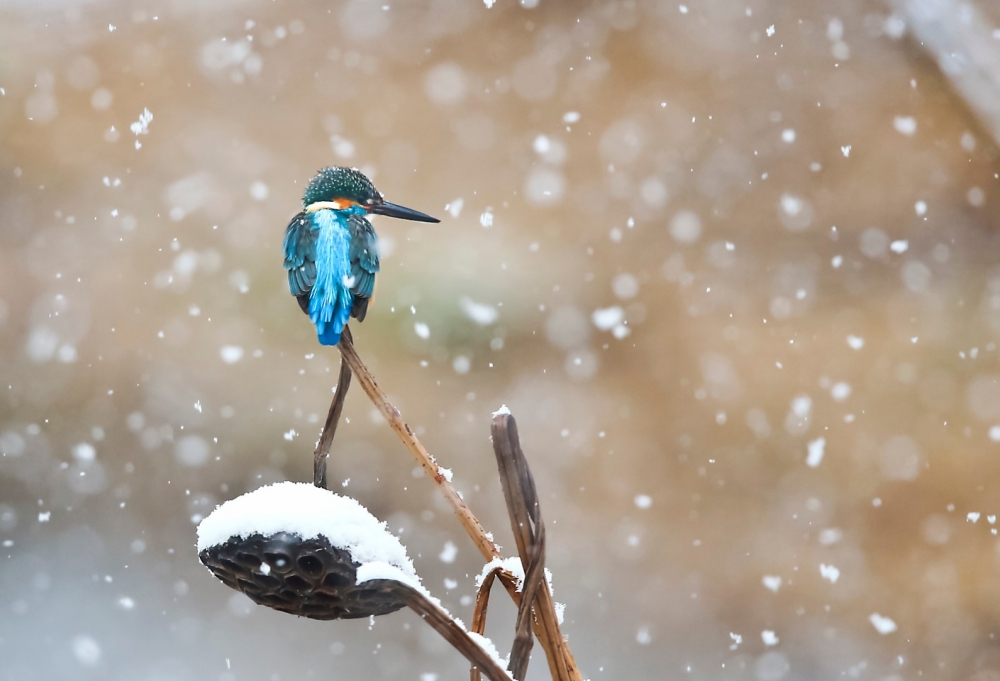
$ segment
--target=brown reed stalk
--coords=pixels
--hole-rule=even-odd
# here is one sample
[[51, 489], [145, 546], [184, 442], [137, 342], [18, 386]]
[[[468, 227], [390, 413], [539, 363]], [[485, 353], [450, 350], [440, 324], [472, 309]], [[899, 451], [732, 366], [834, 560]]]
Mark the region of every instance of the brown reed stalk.
[[441, 635], [446, 640], [469, 660], [476, 671], [485, 674], [490, 681], [511, 681], [507, 672], [480, 647], [449, 615], [420, 592], [400, 582], [395, 582], [393, 592]]
[[[486, 618], [491, 590], [493, 584], [497, 576], [502, 570], [498, 567], [494, 567], [487, 573], [478, 589], [471, 624], [471, 631], [481, 635], [485, 633]], [[479, 681], [474, 669], [472, 681]]]
[[[569, 647], [561, 633], [551, 594], [544, 578], [545, 532], [533, 477], [521, 447], [514, 417], [508, 413], [499, 413], [494, 416], [491, 428], [493, 445], [516, 544], [525, 570], [524, 589], [520, 605], [529, 604], [533, 607], [535, 632], [546, 651], [553, 678], [578, 681], [581, 677]], [[515, 639], [511, 657], [511, 670], [518, 681], [524, 677], [531, 645], [528, 631], [528, 609], [519, 608]]]
[[[354, 374], [362, 388], [425, 472], [431, 479], [454, 511], [459, 520], [486, 561], [501, 557], [499, 550], [437, 464], [402, 418], [398, 409], [392, 405], [356, 352], [350, 334], [345, 330], [338, 347], [344, 362]], [[555, 681], [583, 681], [566, 641], [562, 637], [551, 594], [543, 580], [534, 603], [528, 602], [533, 608], [532, 627], [546, 653], [551, 676]], [[499, 576], [508, 593], [516, 604], [520, 604], [523, 595], [516, 592], [516, 581], [511, 574], [502, 572]], [[502, 430], [520, 452], [513, 420], [506, 421], [504, 416], [500, 416], [503, 423], [510, 423], [513, 428], [512, 433], [506, 427]], [[530, 555], [521, 550], [522, 561]], [[497, 420], [494, 418], [494, 433], [497, 433]]]
[[338, 346], [344, 361], [353, 372], [362, 388], [399, 437], [418, 463], [437, 486], [486, 560], [501, 556], [497, 546], [489, 538], [479, 522], [446, 477], [434, 459], [423, 446], [409, 427], [402, 419], [400, 412], [390, 402], [358, 355], [349, 334], [343, 334]]
[[[314, 452], [314, 485], [323, 489], [327, 489], [327, 460], [336, 432], [343, 409], [346, 395], [350, 385], [352, 372], [347, 362], [342, 357], [338, 381], [325, 424]], [[351, 332], [348, 327], [344, 327], [342, 335], [352, 342]]]
[[531, 628], [531, 608], [543, 583], [545, 547], [545, 533], [533, 477], [519, 444], [514, 419], [508, 414], [496, 414], [492, 423], [493, 444], [512, 529], [515, 536], [525, 573], [522, 597], [519, 604], [509, 667], [515, 681], [524, 681], [532, 645]]
[[[545, 535], [534, 480], [519, 444], [514, 419], [508, 414], [496, 414], [492, 425], [494, 450], [497, 460], [501, 483], [513, 531], [519, 546], [520, 555], [525, 557], [523, 591], [518, 607], [515, 631], [508, 667], [515, 681], [523, 681], [526, 675], [532, 644], [532, 609], [543, 582], [545, 547]], [[473, 617], [473, 630], [480, 634], [484, 630], [490, 589], [500, 568], [494, 568], [487, 574], [478, 591]], [[470, 675], [470, 681], [481, 681], [480, 672], [473, 666]]]

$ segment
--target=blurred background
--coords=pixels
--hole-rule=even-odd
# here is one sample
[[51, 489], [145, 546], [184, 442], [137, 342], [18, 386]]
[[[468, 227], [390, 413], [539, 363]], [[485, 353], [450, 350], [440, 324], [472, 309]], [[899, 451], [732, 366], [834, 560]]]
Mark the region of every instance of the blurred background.
[[[541, 495], [556, 600], [566, 604], [565, 632], [586, 679], [998, 679], [1000, 599], [1000, 296], [997, 125], [988, 112], [1000, 57], [973, 74], [963, 46], [1000, 50], [1000, 10], [990, 3], [769, 0], [607, 1], [350, 0], [346, 2], [7, 0], [0, 13], [0, 679], [151, 680], [409, 679], [425, 681], [466, 678], [466, 662], [406, 611], [374, 621], [316, 622], [266, 610], [216, 581], [196, 559], [195, 525], [219, 503], [274, 480], [311, 480], [311, 453], [337, 377], [338, 352], [320, 345], [288, 291], [279, 248], [308, 178], [325, 165], [354, 165], [369, 175], [388, 199], [441, 217], [440, 226], [374, 219], [384, 249], [376, 303], [354, 333], [359, 351], [391, 398], [502, 546], [513, 547], [489, 439], [490, 413], [505, 402], [516, 416]], [[482, 560], [405, 449], [355, 386], [330, 461], [331, 488], [357, 498], [401, 537], [430, 591], [467, 622]], [[515, 611], [501, 592], [494, 599], [488, 633], [506, 654]], [[548, 678], [537, 647], [529, 678]]]

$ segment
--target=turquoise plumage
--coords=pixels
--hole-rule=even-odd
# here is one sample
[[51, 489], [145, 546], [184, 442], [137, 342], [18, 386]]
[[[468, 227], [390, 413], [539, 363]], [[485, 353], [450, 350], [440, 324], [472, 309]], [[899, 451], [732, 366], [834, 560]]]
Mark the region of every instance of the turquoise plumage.
[[429, 215], [386, 202], [368, 179], [356, 169], [337, 167], [324, 169], [309, 182], [303, 197], [304, 210], [296, 215], [287, 227], [283, 245], [284, 266], [287, 271], [290, 291], [315, 326], [320, 343], [324, 345], [336, 345], [351, 316], [363, 322], [375, 285], [375, 276], [379, 270], [378, 237], [366, 216], [371, 213], [427, 222], [440, 222]]

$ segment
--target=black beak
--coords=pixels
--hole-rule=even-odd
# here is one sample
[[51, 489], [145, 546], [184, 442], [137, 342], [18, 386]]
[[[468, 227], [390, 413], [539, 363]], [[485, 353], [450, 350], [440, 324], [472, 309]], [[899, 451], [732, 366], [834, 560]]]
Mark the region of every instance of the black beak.
[[372, 205], [368, 207], [368, 212], [376, 214], [408, 220], [432, 223], [440, 223], [439, 219], [433, 217], [418, 211], [395, 204], [387, 202], [380, 202]]

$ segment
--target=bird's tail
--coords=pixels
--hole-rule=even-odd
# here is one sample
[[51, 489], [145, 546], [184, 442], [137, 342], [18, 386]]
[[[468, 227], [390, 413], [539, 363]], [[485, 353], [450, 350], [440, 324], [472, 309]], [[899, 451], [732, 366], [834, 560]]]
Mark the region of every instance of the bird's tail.
[[335, 346], [339, 343], [343, 330], [343, 325], [338, 326], [330, 322], [321, 332], [318, 328], [318, 337], [320, 344], [328, 346]]
[[343, 330], [350, 318], [352, 303], [352, 296], [349, 290], [344, 289], [336, 292], [326, 300], [314, 298], [310, 301], [310, 317], [316, 327], [319, 341], [322, 345], [334, 346], [338, 344]]
[[349, 300], [345, 306], [344, 301], [338, 301], [329, 320], [315, 320], [317, 330], [318, 338], [321, 344], [329, 346], [334, 346], [339, 343], [343, 330], [350, 318], [351, 305]]

